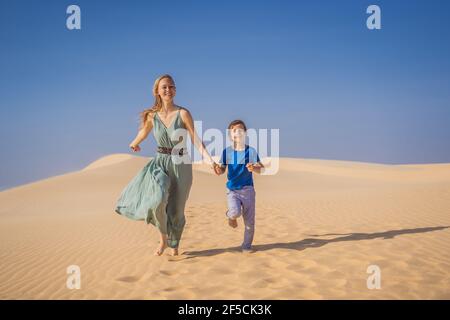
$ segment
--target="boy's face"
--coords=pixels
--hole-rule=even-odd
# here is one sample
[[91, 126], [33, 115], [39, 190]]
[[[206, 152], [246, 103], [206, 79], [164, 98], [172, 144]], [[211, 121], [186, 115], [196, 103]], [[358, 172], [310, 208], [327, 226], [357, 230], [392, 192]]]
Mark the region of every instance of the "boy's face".
[[229, 129], [230, 139], [234, 142], [241, 142], [245, 140], [245, 135], [246, 133], [244, 128], [242, 124], [238, 124], [233, 126]]

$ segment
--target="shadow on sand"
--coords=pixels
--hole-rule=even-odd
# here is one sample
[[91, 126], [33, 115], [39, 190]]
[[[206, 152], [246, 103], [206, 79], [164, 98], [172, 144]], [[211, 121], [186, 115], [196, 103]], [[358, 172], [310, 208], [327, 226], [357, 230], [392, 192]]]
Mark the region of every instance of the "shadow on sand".
[[[321, 247], [327, 244], [332, 243], [346, 241], [356, 241], [376, 239], [380, 238], [385, 239], [391, 239], [400, 235], [422, 233], [443, 230], [450, 227], [450, 226], [439, 226], [435, 227], [427, 227], [411, 229], [403, 229], [372, 233], [359, 233], [337, 234], [334, 233], [318, 235], [307, 235], [311, 237], [340, 236], [330, 239], [321, 239], [307, 238], [302, 240], [291, 242], [283, 242], [255, 245], [252, 248], [257, 251], [265, 251], [275, 249], [289, 249], [301, 251], [310, 248], [314, 248]], [[228, 247], [224, 248], [211, 249], [196, 251], [187, 251], [182, 254], [186, 256], [185, 259], [218, 255], [223, 253], [240, 251], [240, 247]]]

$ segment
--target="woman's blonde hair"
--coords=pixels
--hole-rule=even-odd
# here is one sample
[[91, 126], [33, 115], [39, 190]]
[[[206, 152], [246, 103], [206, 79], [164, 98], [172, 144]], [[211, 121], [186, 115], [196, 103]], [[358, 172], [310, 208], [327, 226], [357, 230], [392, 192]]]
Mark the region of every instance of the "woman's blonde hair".
[[152, 93], [155, 98], [154, 105], [150, 108], [143, 110], [140, 114], [141, 123], [140, 128], [144, 126], [146, 121], [149, 114], [152, 113], [160, 111], [163, 105], [162, 100], [158, 93], [158, 89], [160, 81], [164, 79], [168, 79], [173, 83], [171, 84], [175, 85], [175, 83], [172, 77], [168, 74], [165, 74], [160, 76], [155, 80]]

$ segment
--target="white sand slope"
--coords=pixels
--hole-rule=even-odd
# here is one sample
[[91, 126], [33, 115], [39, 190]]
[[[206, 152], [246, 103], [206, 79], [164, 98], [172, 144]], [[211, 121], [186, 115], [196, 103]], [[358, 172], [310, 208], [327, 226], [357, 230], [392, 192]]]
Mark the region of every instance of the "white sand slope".
[[[156, 230], [142, 222], [132, 221], [113, 212], [115, 201], [126, 184], [150, 159], [126, 154], [116, 154], [99, 159], [80, 171], [54, 177], [0, 192], [0, 244], [1, 248], [0, 299], [306, 299], [450, 299], [450, 164], [386, 165], [359, 162], [284, 158], [280, 162], [280, 171], [275, 176], [256, 176], [257, 217], [254, 244], [257, 252], [244, 255], [237, 250], [243, 235], [242, 220], [237, 229], [229, 229], [225, 219], [225, 176], [217, 177], [202, 165], [194, 164], [194, 182], [186, 210], [187, 222], [178, 257], [152, 255], [158, 239]], [[71, 290], [66, 287], [66, 268], [77, 264], [81, 270], [81, 290]], [[367, 289], [367, 267], [375, 264], [381, 269], [381, 289]]]

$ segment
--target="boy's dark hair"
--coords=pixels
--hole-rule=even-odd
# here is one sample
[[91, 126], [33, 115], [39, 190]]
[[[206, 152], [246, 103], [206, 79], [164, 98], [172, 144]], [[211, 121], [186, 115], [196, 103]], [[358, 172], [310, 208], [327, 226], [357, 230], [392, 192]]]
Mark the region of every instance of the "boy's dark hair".
[[238, 120], [234, 120], [228, 125], [228, 129], [230, 129], [234, 126], [239, 124], [243, 126], [244, 130], [247, 131], [247, 128], [245, 124], [242, 120], [236, 119]]

